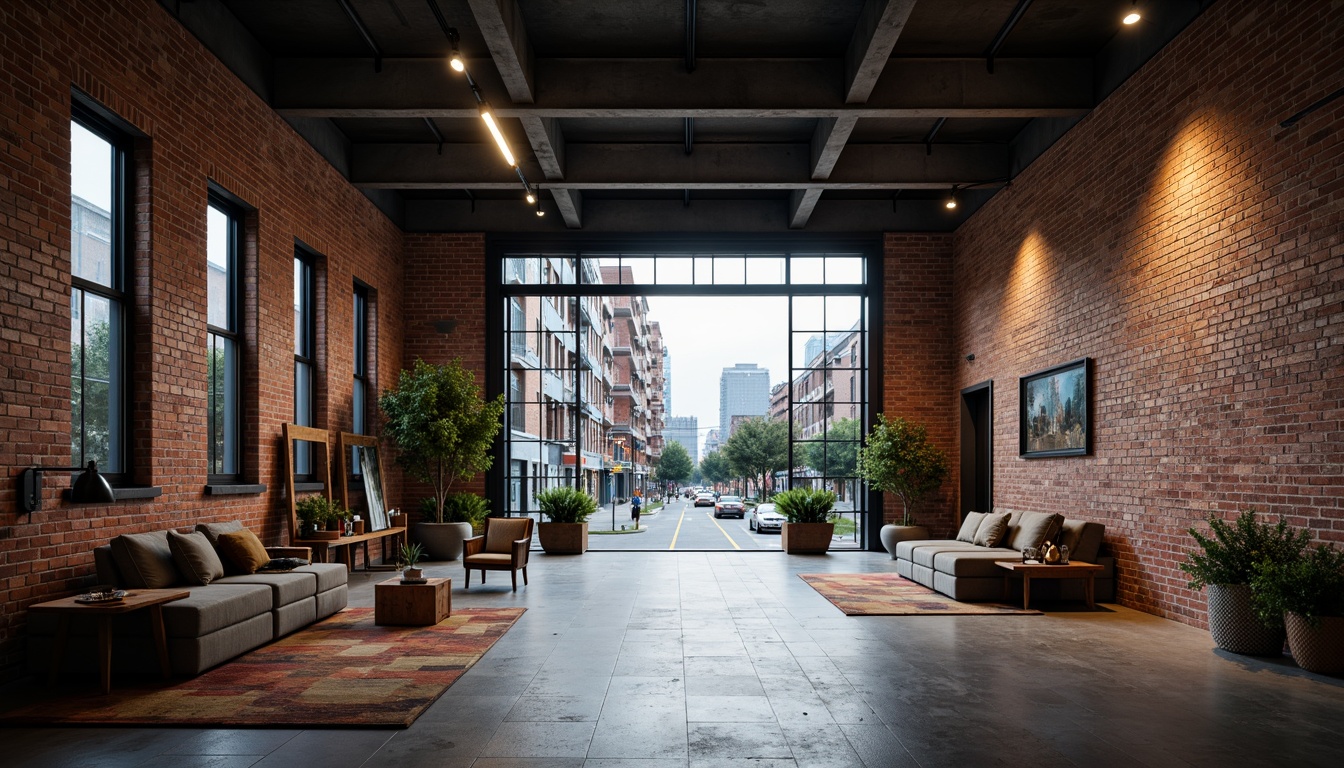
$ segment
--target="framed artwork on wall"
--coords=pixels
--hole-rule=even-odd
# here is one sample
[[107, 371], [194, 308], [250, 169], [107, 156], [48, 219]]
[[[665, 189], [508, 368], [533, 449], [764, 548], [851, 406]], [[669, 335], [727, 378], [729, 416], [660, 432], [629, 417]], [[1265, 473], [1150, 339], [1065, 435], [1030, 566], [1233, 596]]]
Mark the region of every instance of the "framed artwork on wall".
[[1090, 455], [1092, 451], [1090, 416], [1091, 408], [1091, 359], [1086, 357], [1029, 374], [1019, 379], [1020, 435], [1020, 457], [1037, 458]]

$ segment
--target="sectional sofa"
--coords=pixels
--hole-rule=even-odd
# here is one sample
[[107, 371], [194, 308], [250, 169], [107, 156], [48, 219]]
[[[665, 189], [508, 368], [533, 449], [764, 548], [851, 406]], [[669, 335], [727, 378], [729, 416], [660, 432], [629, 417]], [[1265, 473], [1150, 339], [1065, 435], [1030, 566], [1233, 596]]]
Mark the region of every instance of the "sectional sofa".
[[[1113, 602], [1115, 591], [1114, 559], [1100, 554], [1105, 530], [1102, 524], [1038, 512], [996, 508], [993, 513], [968, 513], [955, 539], [899, 541], [892, 554], [898, 574], [959, 601], [1002, 601], [1006, 571], [994, 564], [1001, 560], [1021, 560], [1024, 547], [1038, 547], [1046, 540], [1069, 546], [1070, 559], [1102, 565], [1104, 569], [1095, 576], [1095, 595], [1098, 602]], [[1032, 598], [1084, 599], [1082, 580], [1032, 580]], [[1020, 599], [1020, 583], [1010, 583]]]
[[[183, 561], [179, 544], [170, 545], [168, 531], [123, 536], [94, 550], [98, 582], [126, 589], [171, 587], [189, 590], [189, 596], [162, 606], [170, 665], [174, 674], [192, 676], [339, 611], [347, 606], [347, 570], [343, 564], [313, 563], [281, 572], [242, 573], [237, 567], [225, 567], [222, 576], [201, 576], [198, 566]], [[121, 671], [150, 672], [157, 669], [146, 611], [114, 617], [114, 668]], [[57, 616], [34, 612], [29, 615], [29, 665], [44, 671], [49, 663], [49, 650], [57, 628]], [[93, 621], [73, 621], [63, 668], [89, 667], [95, 657]], [[244, 530], [240, 522], [197, 525], [193, 534], [172, 533], [180, 541], [188, 541], [203, 552], [202, 536], [210, 548], [219, 548], [222, 535]], [[308, 548], [265, 548], [270, 557], [310, 557]], [[224, 564], [230, 563], [227, 557], [218, 558]]]

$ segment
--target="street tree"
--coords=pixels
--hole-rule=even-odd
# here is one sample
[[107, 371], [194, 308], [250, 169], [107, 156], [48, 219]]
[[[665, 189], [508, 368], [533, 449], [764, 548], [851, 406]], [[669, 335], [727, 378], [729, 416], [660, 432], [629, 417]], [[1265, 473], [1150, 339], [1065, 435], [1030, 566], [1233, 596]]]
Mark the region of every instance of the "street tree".
[[723, 451], [733, 473], [754, 480], [763, 493], [768, 479], [778, 470], [786, 469], [788, 464], [788, 422], [757, 418], [742, 423], [724, 446]]
[[689, 454], [681, 444], [673, 441], [665, 447], [658, 463], [658, 477], [661, 482], [679, 484], [683, 483], [690, 478], [694, 468]]
[[858, 452], [862, 433], [860, 424], [857, 419], [844, 418], [833, 422], [824, 434], [804, 444], [804, 460], [809, 468], [826, 477], [834, 479], [836, 489], [840, 491], [843, 498], [846, 488], [852, 483], [845, 478], [851, 478], [856, 474]]
[[722, 451], [715, 451], [708, 454], [701, 460], [699, 468], [704, 480], [713, 483], [724, 482], [730, 479], [732, 475], [729, 464]]

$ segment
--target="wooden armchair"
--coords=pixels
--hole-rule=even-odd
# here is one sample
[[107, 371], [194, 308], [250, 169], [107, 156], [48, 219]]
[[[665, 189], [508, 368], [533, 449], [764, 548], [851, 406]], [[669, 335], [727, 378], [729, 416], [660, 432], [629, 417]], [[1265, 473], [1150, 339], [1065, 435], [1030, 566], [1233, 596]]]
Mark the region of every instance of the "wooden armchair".
[[507, 570], [511, 572], [513, 590], [516, 591], [518, 570], [522, 571], [524, 582], [527, 586], [527, 565], [534, 524], [532, 517], [506, 518], [486, 517], [484, 535], [464, 540], [463, 564], [466, 571], [465, 589], [470, 587], [470, 574], [473, 569], [481, 571], [481, 583], [485, 584], [485, 571], [490, 570]]

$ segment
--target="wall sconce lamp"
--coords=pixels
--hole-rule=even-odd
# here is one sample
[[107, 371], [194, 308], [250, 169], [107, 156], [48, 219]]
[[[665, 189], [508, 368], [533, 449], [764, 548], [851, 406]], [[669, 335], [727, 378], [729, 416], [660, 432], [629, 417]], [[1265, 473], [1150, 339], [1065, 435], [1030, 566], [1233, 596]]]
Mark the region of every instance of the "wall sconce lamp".
[[20, 506], [23, 513], [31, 513], [41, 509], [41, 495], [42, 473], [48, 471], [75, 471], [84, 470], [74, 481], [71, 489], [70, 500], [75, 503], [111, 503], [115, 501], [115, 495], [109, 482], [99, 473], [96, 462], [91, 459], [86, 467], [40, 467], [36, 466], [25, 468], [21, 475], [20, 484]]
[[1137, 0], [1133, 0], [1131, 10], [1122, 19], [1122, 23], [1126, 25], [1132, 25], [1141, 20], [1142, 16], [1137, 5]]

